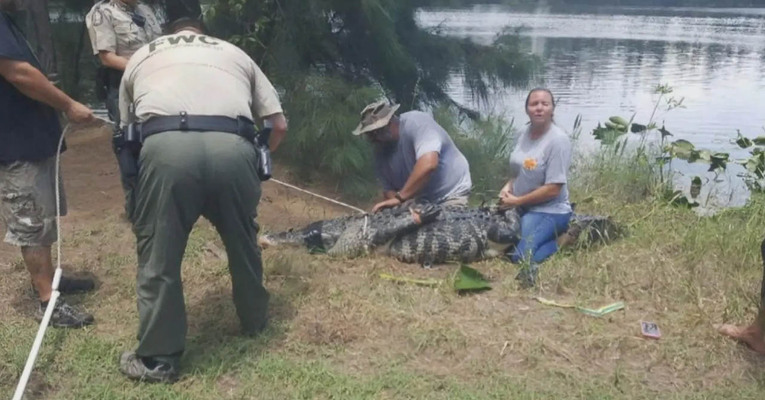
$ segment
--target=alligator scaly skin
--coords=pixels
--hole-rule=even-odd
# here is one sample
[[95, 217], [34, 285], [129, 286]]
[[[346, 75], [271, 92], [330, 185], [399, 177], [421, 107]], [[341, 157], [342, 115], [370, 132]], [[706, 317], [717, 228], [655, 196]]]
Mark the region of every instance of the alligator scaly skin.
[[[302, 229], [264, 235], [260, 238], [269, 245], [293, 245], [306, 246], [309, 250], [326, 251], [330, 256], [354, 258], [374, 252], [385, 254], [404, 262], [428, 265], [450, 261], [473, 262], [502, 255], [516, 244], [520, 236], [520, 216], [515, 210], [499, 211], [496, 207], [480, 208], [418, 204], [410, 208], [401, 206], [383, 210], [374, 214], [355, 215], [314, 222]], [[615, 239], [624, 233], [607, 217], [580, 215], [573, 215], [569, 231], [582, 245]], [[413, 218], [413, 211], [420, 216], [419, 222]]]

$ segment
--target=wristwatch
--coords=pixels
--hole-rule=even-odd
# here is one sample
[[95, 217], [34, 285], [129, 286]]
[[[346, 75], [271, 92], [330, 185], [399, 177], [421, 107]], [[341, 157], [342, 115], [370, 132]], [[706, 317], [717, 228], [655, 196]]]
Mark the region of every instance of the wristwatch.
[[394, 197], [402, 203], [406, 202], [405, 201], [405, 200], [400, 194], [400, 192], [396, 192], [394, 196]]

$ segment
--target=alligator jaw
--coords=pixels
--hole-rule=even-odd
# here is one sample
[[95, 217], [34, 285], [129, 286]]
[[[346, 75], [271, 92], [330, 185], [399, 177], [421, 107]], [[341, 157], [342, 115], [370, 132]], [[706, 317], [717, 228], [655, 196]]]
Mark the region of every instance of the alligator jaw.
[[275, 246], [279, 245], [274, 241], [267, 235], [260, 235], [257, 240], [257, 244], [263, 249], [274, 246]]

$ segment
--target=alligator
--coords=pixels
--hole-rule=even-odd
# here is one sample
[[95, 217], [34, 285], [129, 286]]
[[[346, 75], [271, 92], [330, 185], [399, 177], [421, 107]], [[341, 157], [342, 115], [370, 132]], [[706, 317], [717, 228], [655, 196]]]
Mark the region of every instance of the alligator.
[[[411, 206], [389, 208], [373, 214], [358, 214], [314, 222], [302, 228], [260, 235], [258, 242], [262, 247], [283, 246], [304, 246], [312, 252], [325, 252], [331, 256], [353, 258], [373, 253], [386, 255], [407, 263], [417, 263], [425, 266], [444, 263], [449, 261], [472, 262], [500, 256], [511, 250], [519, 240], [520, 228], [520, 216], [515, 209], [504, 210], [495, 206], [474, 208], [459, 206], [443, 206], [431, 204], [416, 204]], [[621, 229], [607, 217], [574, 214], [567, 234], [583, 245], [609, 240], [621, 236]]]

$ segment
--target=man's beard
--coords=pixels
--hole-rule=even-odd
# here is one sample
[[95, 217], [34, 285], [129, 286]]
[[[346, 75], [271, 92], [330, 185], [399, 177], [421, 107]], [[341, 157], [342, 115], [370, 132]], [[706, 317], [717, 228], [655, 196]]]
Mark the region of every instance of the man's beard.
[[18, 8], [15, 0], [0, 0], [0, 11], [7, 12], [14, 12], [18, 10]]
[[395, 152], [398, 146], [398, 141], [386, 141], [384, 142], [379, 142], [375, 143], [375, 152], [384, 156], [388, 156]]

